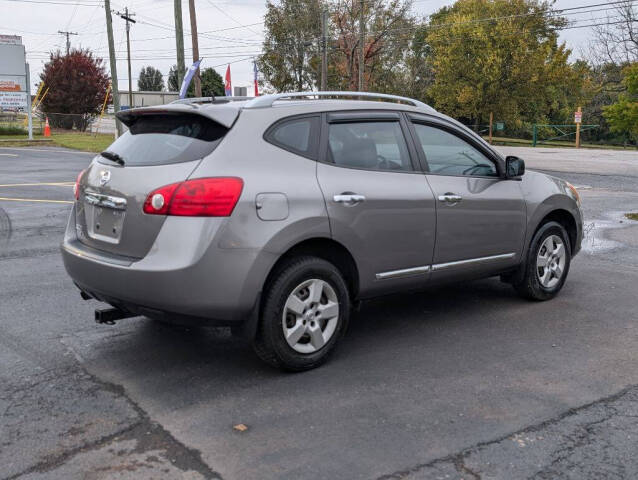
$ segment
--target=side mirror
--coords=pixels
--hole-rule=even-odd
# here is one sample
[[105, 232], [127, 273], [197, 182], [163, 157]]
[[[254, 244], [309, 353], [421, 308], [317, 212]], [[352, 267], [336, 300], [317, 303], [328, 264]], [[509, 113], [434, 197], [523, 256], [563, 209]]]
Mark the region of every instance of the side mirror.
[[505, 161], [506, 163], [506, 178], [515, 178], [524, 175], [525, 171], [525, 165], [524, 160], [519, 158], [515, 156], [507, 156]]

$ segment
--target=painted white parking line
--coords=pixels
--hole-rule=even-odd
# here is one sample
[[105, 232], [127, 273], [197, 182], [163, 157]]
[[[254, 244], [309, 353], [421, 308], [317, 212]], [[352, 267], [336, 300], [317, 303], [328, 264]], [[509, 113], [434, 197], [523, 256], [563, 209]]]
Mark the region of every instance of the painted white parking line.
[[28, 183], [6, 184], [0, 184], [0, 187], [15, 187], [38, 186], [74, 186], [74, 182], [42, 182], [40, 183]]
[[72, 201], [58, 200], [36, 199], [20, 198], [0, 197], [0, 201], [4, 201], [25, 202], [31, 202], [50, 203], [71, 204], [74, 202]]
[[97, 155], [93, 152], [76, 151], [68, 150], [46, 149], [39, 149], [28, 147], [4, 147], [0, 146], [0, 150], [6, 150], [32, 152], [39, 152], [54, 153], [69, 154], [92, 155]]

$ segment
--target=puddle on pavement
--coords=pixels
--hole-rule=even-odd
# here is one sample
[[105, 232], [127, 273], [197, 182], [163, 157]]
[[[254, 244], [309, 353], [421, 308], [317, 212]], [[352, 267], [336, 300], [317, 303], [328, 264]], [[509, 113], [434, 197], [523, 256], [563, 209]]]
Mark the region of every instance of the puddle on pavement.
[[606, 219], [597, 219], [584, 222], [584, 237], [582, 243], [582, 251], [594, 254], [607, 252], [625, 245], [625, 243], [607, 238], [605, 233], [607, 230], [618, 229], [635, 226], [637, 223], [625, 217], [625, 212], [611, 212], [605, 215]]

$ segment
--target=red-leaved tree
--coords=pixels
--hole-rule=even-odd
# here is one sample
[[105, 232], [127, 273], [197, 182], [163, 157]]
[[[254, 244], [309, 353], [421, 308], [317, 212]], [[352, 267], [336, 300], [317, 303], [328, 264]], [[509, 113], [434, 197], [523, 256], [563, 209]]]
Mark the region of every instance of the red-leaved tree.
[[42, 102], [41, 109], [48, 116], [52, 126], [70, 129], [74, 127], [79, 130], [84, 131], [93, 117], [97, 115], [101, 110], [110, 81], [110, 76], [106, 73], [102, 58], [96, 58], [88, 49], [71, 50], [70, 55], [64, 55], [59, 51], [51, 53], [50, 61], [44, 65], [44, 69], [40, 76], [41, 80], [49, 90]]

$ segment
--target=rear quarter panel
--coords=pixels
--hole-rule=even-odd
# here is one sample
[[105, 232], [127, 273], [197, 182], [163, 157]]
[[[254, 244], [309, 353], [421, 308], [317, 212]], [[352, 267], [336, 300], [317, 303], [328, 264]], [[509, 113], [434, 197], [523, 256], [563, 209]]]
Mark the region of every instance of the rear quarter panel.
[[[191, 177], [234, 176], [242, 178], [244, 183], [243, 191], [232, 215], [224, 225], [216, 238], [216, 244], [210, 246], [222, 250], [245, 250], [247, 254], [255, 255], [253, 266], [244, 283], [242, 297], [249, 304], [250, 299], [260, 291], [268, 273], [280, 255], [297, 243], [306, 239], [320, 237], [330, 238], [330, 228], [324, 200], [316, 178], [316, 161], [294, 154], [265, 141], [263, 135], [267, 128], [280, 117], [273, 115], [273, 109], [243, 110], [236, 123], [216, 150], [200, 164]], [[287, 202], [287, 216], [275, 220], [262, 220], [258, 213], [256, 200], [264, 194], [277, 194], [277, 199], [283, 194]]]

